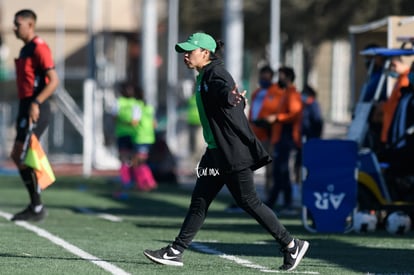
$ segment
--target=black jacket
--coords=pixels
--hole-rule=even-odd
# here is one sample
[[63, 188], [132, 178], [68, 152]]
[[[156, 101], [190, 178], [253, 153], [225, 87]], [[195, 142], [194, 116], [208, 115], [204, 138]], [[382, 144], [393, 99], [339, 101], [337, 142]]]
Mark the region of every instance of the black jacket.
[[231, 91], [235, 88], [235, 83], [229, 72], [226, 71], [221, 60], [216, 59], [205, 67], [200, 89], [201, 96], [205, 112], [207, 117], [219, 151], [224, 158], [217, 165], [226, 172], [230, 172], [239, 171], [248, 168], [255, 170], [271, 162], [271, 158], [254, 134], [250, 127], [246, 116], [244, 112], [245, 102], [242, 102], [234, 107], [230, 104], [232, 97]]

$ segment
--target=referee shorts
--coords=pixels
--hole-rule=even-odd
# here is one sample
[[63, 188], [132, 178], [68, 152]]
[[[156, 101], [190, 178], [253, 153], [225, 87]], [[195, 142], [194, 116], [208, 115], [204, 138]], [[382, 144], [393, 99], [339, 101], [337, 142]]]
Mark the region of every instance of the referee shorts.
[[[33, 98], [26, 98], [19, 101], [19, 106], [18, 113], [16, 121], [16, 136], [15, 141], [24, 142], [29, 128], [29, 116], [30, 106]], [[39, 107], [40, 113], [38, 121], [36, 122], [36, 126], [33, 130], [34, 133], [39, 139], [48, 126], [51, 115], [51, 110], [49, 102], [45, 100]]]

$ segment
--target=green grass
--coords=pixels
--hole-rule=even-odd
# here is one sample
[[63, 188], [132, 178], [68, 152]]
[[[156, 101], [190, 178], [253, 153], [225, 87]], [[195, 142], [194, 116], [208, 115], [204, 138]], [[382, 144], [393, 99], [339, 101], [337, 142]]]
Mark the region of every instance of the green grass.
[[[153, 264], [143, 256], [142, 251], [148, 248], [155, 249], [167, 245], [177, 234], [189, 203], [191, 190], [181, 188], [175, 185], [160, 185], [157, 190], [149, 193], [134, 192], [126, 201], [114, 200], [111, 195], [114, 189], [105, 178], [60, 177], [57, 182], [43, 193], [43, 200], [50, 214], [46, 220], [35, 225], [95, 256], [133, 274], [265, 274], [258, 269], [249, 268], [224, 258], [190, 249], [184, 255], [184, 267], [170, 267]], [[289, 219], [281, 218], [282, 222], [293, 235], [310, 241], [312, 247], [296, 271], [300, 273], [339, 275], [346, 274], [414, 274], [414, 232], [401, 236], [393, 236], [382, 230], [367, 234], [314, 234], [306, 231], [299, 218]], [[108, 274], [102, 268], [73, 254], [59, 246], [5, 219], [0, 216], [0, 274]], [[223, 212], [231, 199], [222, 193], [212, 204], [206, 221], [195, 241], [216, 250], [267, 268], [276, 271], [282, 260], [278, 247], [268, 234], [252, 219], [244, 214], [230, 214]], [[27, 193], [19, 179], [13, 176], [0, 176], [0, 211], [14, 213], [22, 209], [28, 201]], [[122, 218], [122, 222], [111, 222], [90, 214], [85, 214], [78, 211], [79, 206], [93, 211], [111, 214]]]

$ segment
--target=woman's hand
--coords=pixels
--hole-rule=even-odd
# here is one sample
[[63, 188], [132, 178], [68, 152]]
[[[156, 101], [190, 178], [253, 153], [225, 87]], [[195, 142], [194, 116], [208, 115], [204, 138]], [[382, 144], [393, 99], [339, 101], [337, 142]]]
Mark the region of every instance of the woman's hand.
[[232, 106], [236, 106], [242, 102], [245, 102], [247, 105], [247, 99], [245, 98], [246, 90], [245, 90], [241, 93], [238, 92], [238, 89], [237, 84], [231, 92], [229, 102]]

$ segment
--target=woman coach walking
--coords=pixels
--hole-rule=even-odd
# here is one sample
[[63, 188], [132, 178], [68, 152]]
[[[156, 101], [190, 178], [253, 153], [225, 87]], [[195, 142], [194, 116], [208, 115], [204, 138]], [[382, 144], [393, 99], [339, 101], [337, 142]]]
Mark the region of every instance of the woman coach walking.
[[216, 42], [210, 35], [203, 33], [193, 33], [185, 42], [176, 44], [175, 50], [180, 53], [184, 53], [184, 62], [189, 69], [196, 69], [198, 73], [196, 87], [196, 99], [202, 125], [204, 138], [207, 144], [207, 149], [199, 164], [196, 183], [193, 193], [189, 209], [178, 236], [172, 244], [158, 250], [145, 250], [144, 255], [154, 262], [166, 265], [183, 266], [182, 255], [184, 251], [188, 247], [203, 223], [211, 203], [225, 184], [238, 205], [254, 218], [271, 234], [280, 245], [284, 255], [284, 262], [280, 268], [284, 270], [294, 270], [308, 249], [309, 243], [305, 241], [294, 239], [279, 221], [273, 211], [266, 206], [258, 197], [253, 180], [253, 171], [269, 163], [271, 159], [254, 135], [244, 112], [245, 102], [243, 96], [237, 92], [237, 88], [231, 76], [225, 69], [221, 60], [215, 54], [223, 45], [220, 41]]

